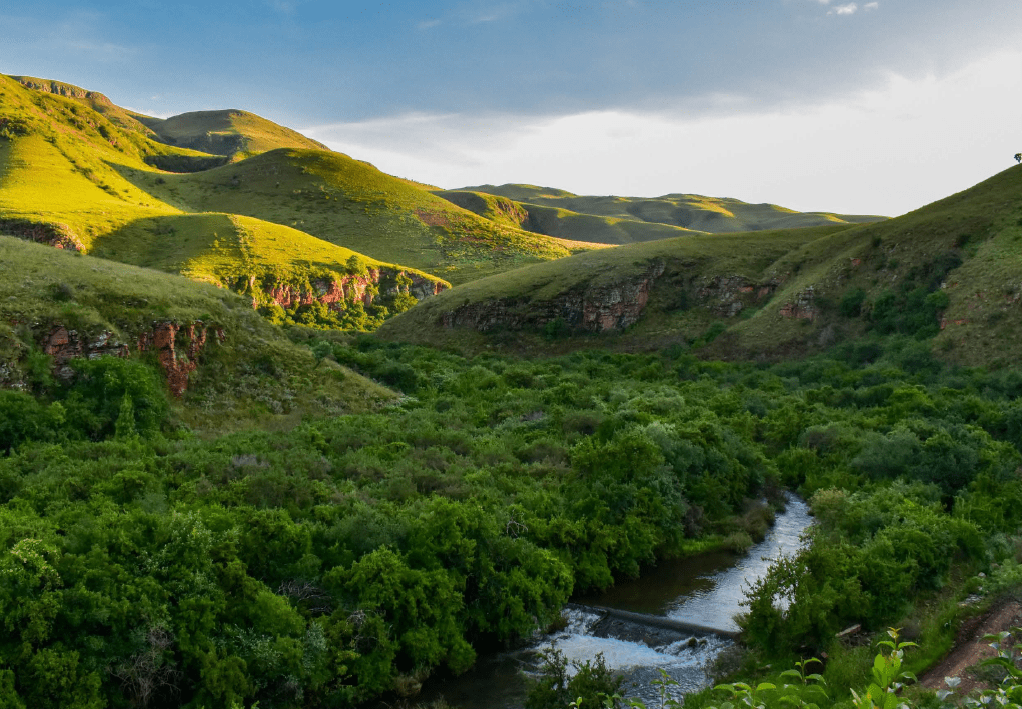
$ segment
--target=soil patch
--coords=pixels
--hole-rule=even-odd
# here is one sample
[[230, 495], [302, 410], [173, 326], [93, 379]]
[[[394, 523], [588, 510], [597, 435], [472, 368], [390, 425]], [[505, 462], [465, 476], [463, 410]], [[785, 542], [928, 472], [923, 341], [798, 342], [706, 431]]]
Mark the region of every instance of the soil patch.
[[948, 655], [920, 677], [920, 685], [933, 690], [945, 689], [944, 677], [960, 677], [961, 683], [955, 691], [957, 695], [964, 695], [977, 688], [984, 689], [989, 687], [989, 683], [981, 677], [966, 671], [986, 658], [996, 657], [996, 652], [982, 636], [1022, 626], [1022, 606], [1018, 601], [1008, 600], [996, 605], [985, 614], [971, 618], [964, 622], [959, 632], [954, 646]]

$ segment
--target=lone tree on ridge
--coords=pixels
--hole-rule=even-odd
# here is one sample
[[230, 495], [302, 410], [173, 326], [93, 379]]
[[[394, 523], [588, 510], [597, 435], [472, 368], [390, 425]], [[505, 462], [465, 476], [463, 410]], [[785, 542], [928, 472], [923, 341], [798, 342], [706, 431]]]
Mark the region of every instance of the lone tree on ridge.
[[1014, 157], [1015, 158], [1017, 162], [1022, 163], [1022, 152], [1018, 153], [1016, 153]]

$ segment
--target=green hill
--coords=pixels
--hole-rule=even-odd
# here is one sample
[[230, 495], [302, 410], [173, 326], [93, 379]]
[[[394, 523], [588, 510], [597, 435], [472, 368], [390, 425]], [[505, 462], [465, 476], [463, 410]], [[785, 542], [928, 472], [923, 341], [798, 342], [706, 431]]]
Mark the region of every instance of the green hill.
[[454, 190], [435, 192], [438, 196], [498, 223], [502, 223], [536, 233], [581, 242], [615, 245], [705, 233], [664, 223], [649, 222], [628, 218], [581, 213], [554, 206], [544, 206], [514, 201], [506, 197], [479, 192]]
[[326, 146], [297, 132], [245, 111], [232, 109], [191, 112], [163, 119], [134, 114], [136, 118], [154, 132], [158, 140], [169, 144], [193, 149], [208, 153], [232, 157], [260, 153], [279, 148], [294, 148], [328, 150]]
[[0, 388], [29, 389], [44, 385], [52, 370], [61, 380], [72, 358], [114, 355], [158, 366], [172, 392], [180, 395], [175, 404], [178, 417], [192, 427], [210, 432], [254, 426], [291, 426], [305, 416], [369, 410], [393, 397], [387, 390], [343, 368], [331, 365], [317, 366], [307, 348], [297, 346], [252, 309], [250, 300], [219, 288], [177, 276], [56, 249], [9, 236], [0, 236], [0, 261], [7, 276], [0, 278]]
[[1015, 167], [967, 190], [904, 216], [877, 223], [677, 238], [594, 252], [477, 281], [421, 305], [389, 323], [380, 333], [392, 339], [424, 341], [471, 348], [496, 343], [522, 349], [561, 350], [593, 345], [640, 351], [680, 344], [711, 356], [730, 358], [784, 357], [806, 353], [865, 334], [902, 335], [924, 341], [944, 358], [968, 364], [1002, 364], [1015, 355], [1022, 316], [1022, 167]]
[[533, 232], [587, 241], [617, 244], [677, 236], [684, 232], [671, 232], [668, 227], [711, 233], [727, 233], [881, 221], [884, 217], [813, 212], [803, 213], [770, 204], [751, 204], [730, 198], [716, 198], [687, 194], [671, 194], [653, 199], [610, 196], [580, 196], [560, 189], [519, 184], [508, 184], [500, 186], [486, 185], [437, 193], [453, 202], [484, 215], [501, 214]]
[[[404, 265], [394, 268], [435, 273], [457, 283], [542, 260], [561, 257], [591, 246], [540, 236], [506, 224], [494, 223], [430, 193], [429, 187], [386, 175], [367, 163], [322, 149], [322, 145], [256, 116], [240, 111], [201, 112], [160, 120], [122, 110], [100, 94], [59, 82], [0, 76], [0, 167], [6, 178], [0, 193], [0, 220], [7, 220], [7, 231], [90, 251], [99, 236], [108, 240], [102, 255], [129, 260], [146, 249], [127, 245], [124, 239], [150, 230], [156, 222], [168, 230], [167, 217], [206, 213], [245, 216], [292, 229], [276, 231], [302, 241], [297, 232], [364, 255], [365, 261]], [[195, 145], [224, 155], [200, 152], [181, 145]], [[190, 220], [185, 232], [203, 221]], [[307, 247], [295, 244], [296, 254]]]

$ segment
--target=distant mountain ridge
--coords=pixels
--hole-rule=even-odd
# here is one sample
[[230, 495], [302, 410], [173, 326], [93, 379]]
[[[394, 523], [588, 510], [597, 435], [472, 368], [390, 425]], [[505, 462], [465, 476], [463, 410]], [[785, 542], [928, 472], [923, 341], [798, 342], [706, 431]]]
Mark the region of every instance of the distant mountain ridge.
[[458, 205], [489, 217], [493, 214], [516, 217], [522, 228], [542, 234], [598, 243], [621, 244], [680, 236], [687, 232], [726, 233], [881, 221], [887, 217], [871, 215], [846, 215], [827, 212], [800, 212], [771, 204], [750, 204], [734, 198], [717, 198], [691, 194], [670, 194], [654, 198], [643, 198], [612, 196], [580, 196], [562, 189], [522, 184], [506, 184], [501, 186], [485, 185], [436, 192]]
[[843, 341], [853, 343], [862, 335], [899, 335], [943, 359], [967, 365], [1005, 366], [1016, 360], [1022, 314], [1022, 166], [1015, 166], [969, 189], [903, 216], [878, 222], [725, 234], [698, 234], [587, 253], [476, 281], [425, 303], [385, 324], [379, 333], [386, 338], [478, 351], [497, 346], [530, 353], [597, 347], [631, 351], [683, 347], [710, 358], [767, 359], [798, 357]]
[[[248, 112], [236, 110], [193, 112], [167, 119], [145, 116], [116, 106], [103, 94], [59, 81], [0, 75], [0, 167], [5, 177], [0, 193], [0, 233], [129, 263], [187, 275], [250, 295], [254, 303], [281, 318], [279, 307], [306, 324], [371, 323], [451, 285], [437, 271], [461, 281], [545, 259], [561, 257], [583, 247], [488, 221], [433, 195], [422, 186], [383, 174], [367, 163], [327, 150], [322, 144]], [[371, 306], [375, 314], [366, 321], [357, 311]]]

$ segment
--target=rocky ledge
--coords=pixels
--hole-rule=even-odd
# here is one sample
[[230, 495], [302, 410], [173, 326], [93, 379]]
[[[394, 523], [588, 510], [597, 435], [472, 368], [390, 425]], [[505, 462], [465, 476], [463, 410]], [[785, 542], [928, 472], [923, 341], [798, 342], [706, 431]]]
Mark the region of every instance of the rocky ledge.
[[541, 326], [560, 321], [569, 329], [591, 332], [621, 331], [636, 323], [648, 302], [653, 283], [665, 272], [665, 262], [657, 260], [638, 276], [608, 285], [590, 285], [569, 291], [547, 301], [533, 302], [527, 298], [510, 298], [467, 304], [443, 314], [440, 320], [442, 325], [448, 328], [470, 328], [485, 332], [495, 329], [518, 329]]
[[75, 358], [95, 359], [104, 356], [128, 357], [133, 350], [139, 353], [155, 352], [171, 393], [178, 398], [187, 390], [188, 375], [197, 368], [197, 359], [207, 345], [207, 340], [211, 335], [219, 345], [224, 342], [225, 334], [221, 328], [210, 328], [200, 321], [177, 323], [170, 321], [156, 321], [150, 330], [141, 333], [130, 343], [118, 340], [114, 333], [106, 330], [95, 337], [86, 337], [74, 330], [70, 330], [60, 325], [55, 326], [44, 339], [42, 346], [43, 352], [53, 358], [53, 372], [56, 377], [66, 381], [74, 377], [74, 371], [70, 366], [70, 361]]

